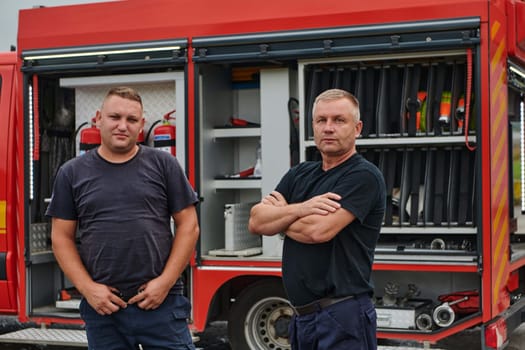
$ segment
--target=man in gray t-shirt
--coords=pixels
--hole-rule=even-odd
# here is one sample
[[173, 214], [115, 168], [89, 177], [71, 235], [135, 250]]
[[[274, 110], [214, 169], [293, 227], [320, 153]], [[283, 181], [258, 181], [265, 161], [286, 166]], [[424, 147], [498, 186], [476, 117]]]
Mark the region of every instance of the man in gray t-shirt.
[[[137, 139], [144, 126], [142, 99], [132, 88], [120, 87], [109, 91], [96, 118], [102, 141], [98, 148], [65, 163], [57, 173], [51, 202], [46, 214], [52, 217], [52, 240], [55, 256], [64, 273], [83, 296], [80, 308], [81, 316], [85, 322], [89, 347], [97, 349], [137, 348], [139, 344], [144, 348], [183, 349], [195, 349], [187, 326], [190, 304], [184, 296], [181, 275], [188, 263], [195, 246], [199, 233], [195, 206], [198, 200], [176, 159], [168, 153], [137, 145]], [[176, 235], [171, 232], [171, 217], [175, 221]], [[77, 230], [79, 242], [77, 246]]]

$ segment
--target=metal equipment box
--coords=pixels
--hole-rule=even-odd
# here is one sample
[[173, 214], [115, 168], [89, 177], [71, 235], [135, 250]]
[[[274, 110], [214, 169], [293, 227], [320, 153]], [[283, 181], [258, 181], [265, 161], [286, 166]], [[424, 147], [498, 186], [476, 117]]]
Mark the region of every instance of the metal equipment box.
[[376, 305], [377, 321], [377, 328], [384, 328], [411, 329], [416, 329], [416, 325], [415, 321], [418, 315], [423, 312], [428, 310], [429, 305], [431, 304], [430, 300], [410, 300], [403, 306], [384, 306]]
[[251, 207], [257, 203], [237, 203], [233, 204], [225, 204], [224, 208], [225, 230], [225, 250], [234, 251], [257, 247], [261, 247], [261, 237], [250, 233], [248, 229], [248, 223]]

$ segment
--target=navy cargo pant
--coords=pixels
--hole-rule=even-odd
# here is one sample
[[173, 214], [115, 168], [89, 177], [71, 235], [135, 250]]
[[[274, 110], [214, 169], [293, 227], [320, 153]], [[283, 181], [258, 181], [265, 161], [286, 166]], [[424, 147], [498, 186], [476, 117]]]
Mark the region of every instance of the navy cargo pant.
[[86, 328], [89, 350], [135, 350], [139, 349], [148, 350], [159, 349], [182, 350], [195, 350], [187, 323], [191, 306], [187, 298], [181, 295], [168, 295], [163, 303], [156, 310], [142, 310], [135, 305], [131, 305], [113, 314], [101, 316], [83, 298], [80, 305], [80, 314], [86, 324]]
[[290, 337], [292, 345], [292, 350], [377, 350], [376, 325], [377, 318], [375, 309], [368, 295], [362, 295], [352, 299], [348, 299], [311, 313], [304, 315], [294, 315], [290, 325]]

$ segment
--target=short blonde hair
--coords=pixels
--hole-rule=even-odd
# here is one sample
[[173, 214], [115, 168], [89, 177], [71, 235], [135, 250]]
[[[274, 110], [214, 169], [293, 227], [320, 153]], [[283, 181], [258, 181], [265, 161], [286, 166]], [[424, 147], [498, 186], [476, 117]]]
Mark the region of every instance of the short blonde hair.
[[360, 116], [359, 101], [354, 95], [347, 91], [340, 89], [328, 89], [323, 92], [317, 96], [314, 102], [313, 106], [312, 111], [315, 111], [316, 106], [319, 101], [333, 100], [346, 99], [350, 101], [355, 107], [354, 116], [356, 122], [360, 120]]

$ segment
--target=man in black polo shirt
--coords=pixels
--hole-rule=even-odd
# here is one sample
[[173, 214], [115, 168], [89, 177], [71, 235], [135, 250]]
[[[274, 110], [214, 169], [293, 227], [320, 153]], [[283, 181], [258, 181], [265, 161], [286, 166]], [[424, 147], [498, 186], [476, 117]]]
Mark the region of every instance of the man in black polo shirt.
[[249, 224], [250, 232], [263, 235], [273, 235], [281, 232], [285, 233], [283, 256], [283, 282], [289, 299], [296, 311], [290, 326], [290, 337], [293, 349], [360, 350], [376, 349], [376, 313], [371, 299], [373, 288], [370, 279], [374, 253], [382, 222], [385, 208], [385, 185], [383, 177], [378, 168], [356, 152], [355, 141], [362, 129], [358, 101], [351, 93], [337, 89], [332, 89], [319, 94], [313, 105], [313, 126], [315, 143], [322, 157], [320, 162], [304, 162], [289, 170], [272, 193], [266, 196], [252, 209]]

